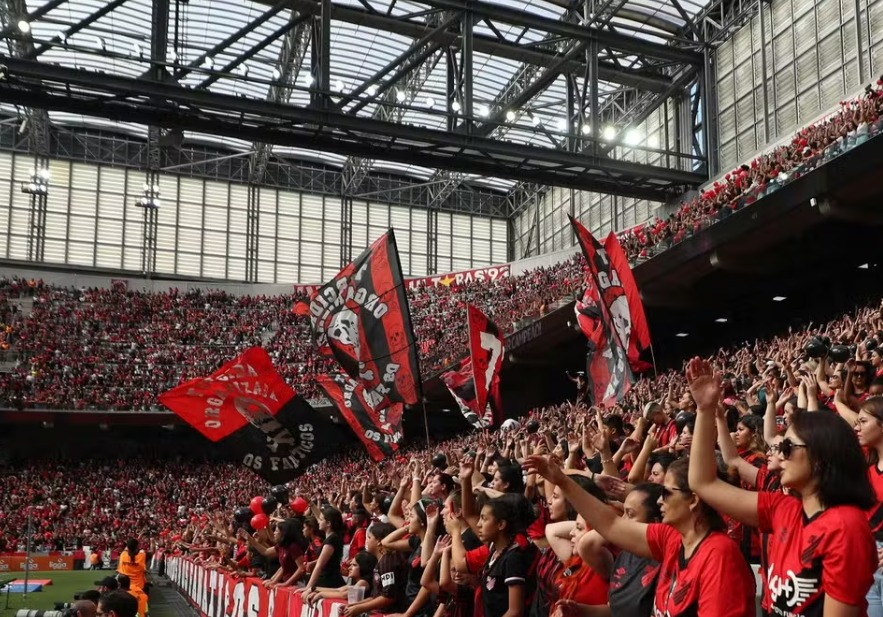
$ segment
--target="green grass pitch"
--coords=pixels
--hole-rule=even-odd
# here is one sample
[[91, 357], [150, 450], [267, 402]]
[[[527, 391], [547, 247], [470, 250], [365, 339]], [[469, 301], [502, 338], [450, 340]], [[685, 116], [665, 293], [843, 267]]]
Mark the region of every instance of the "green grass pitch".
[[[46, 586], [39, 592], [32, 592], [27, 594], [27, 599], [23, 599], [23, 593], [12, 593], [6, 594], [5, 589], [0, 597], [0, 617], [14, 617], [16, 611], [23, 608], [43, 610], [52, 609], [55, 602], [71, 602], [75, 593], [94, 588], [94, 581], [98, 580], [104, 576], [114, 574], [109, 571], [50, 571], [48, 572], [31, 572], [29, 576], [31, 580], [38, 579], [52, 579], [52, 585]], [[24, 579], [24, 573], [18, 574], [2, 573], [0, 580], [5, 581], [14, 576], [18, 579]]]

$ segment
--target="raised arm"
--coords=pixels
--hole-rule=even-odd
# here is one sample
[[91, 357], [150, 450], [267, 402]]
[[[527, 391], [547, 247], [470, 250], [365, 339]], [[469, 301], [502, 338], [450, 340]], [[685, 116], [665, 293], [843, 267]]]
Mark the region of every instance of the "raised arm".
[[736, 468], [742, 481], [752, 486], [756, 485], [758, 470], [755, 466], [749, 463], [739, 456], [737, 448], [728, 429], [725, 417], [719, 409], [716, 415], [717, 437], [719, 447], [724, 461], [728, 466]]
[[756, 527], [759, 523], [757, 493], [735, 487], [721, 480], [717, 476], [714, 454], [715, 432], [715, 414], [720, 401], [720, 376], [714, 374], [709, 363], [699, 358], [695, 358], [688, 364], [687, 377], [697, 408], [697, 414], [689, 465], [689, 486], [701, 499], [713, 508], [734, 518], [747, 525]]
[[546, 456], [530, 456], [524, 464], [529, 470], [534, 469], [548, 481], [558, 486], [562, 493], [592, 528], [598, 531], [605, 539], [621, 548], [644, 557], [653, 558], [647, 540], [647, 525], [620, 517], [608, 506], [582, 489], [578, 484], [565, 474], [557, 462]]

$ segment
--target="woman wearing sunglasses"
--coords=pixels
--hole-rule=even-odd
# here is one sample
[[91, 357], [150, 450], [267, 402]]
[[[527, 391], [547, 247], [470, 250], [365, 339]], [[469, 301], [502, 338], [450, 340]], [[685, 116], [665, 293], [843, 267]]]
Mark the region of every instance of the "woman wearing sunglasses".
[[[883, 396], [867, 398], [860, 406], [855, 428], [859, 443], [867, 451], [868, 477], [876, 495], [877, 504], [866, 512], [877, 547], [878, 566], [883, 566]], [[868, 617], [883, 617], [883, 570], [878, 568], [874, 575], [874, 581], [867, 595], [868, 607]]]
[[798, 494], [800, 498], [773, 492], [753, 492], [735, 487], [716, 478], [714, 456], [715, 414], [720, 402], [720, 379], [705, 360], [695, 358], [688, 364], [687, 377], [698, 411], [689, 476], [690, 485], [706, 503], [746, 525], [755, 526], [768, 535], [768, 569], [764, 584], [764, 602], [772, 614], [819, 615], [826, 617], [860, 617], [867, 607], [865, 596], [871, 585], [877, 564], [876, 551], [864, 511], [875, 502], [861, 450], [847, 424], [835, 415], [825, 412], [796, 414], [780, 443], [782, 485]]
[[687, 482], [688, 469], [686, 459], [671, 464], [666, 473], [659, 500], [664, 523], [648, 524], [619, 516], [604, 503], [580, 488], [563, 470], [558, 461], [546, 456], [535, 455], [527, 457], [525, 465], [529, 472], [534, 471], [556, 486], [591, 527], [610, 543], [637, 556], [658, 561], [660, 565], [653, 605], [653, 614], [674, 617], [693, 615], [700, 617], [747, 617], [755, 613], [754, 577], [735, 543], [726, 536], [722, 519], [692, 491]]

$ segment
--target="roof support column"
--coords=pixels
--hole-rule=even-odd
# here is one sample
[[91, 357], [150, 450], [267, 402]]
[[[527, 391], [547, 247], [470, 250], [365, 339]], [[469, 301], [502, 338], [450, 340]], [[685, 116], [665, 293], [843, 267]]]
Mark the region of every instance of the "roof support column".
[[464, 121], [465, 131], [467, 135], [472, 133], [472, 129], [474, 125], [473, 74], [473, 29], [474, 19], [471, 8], [467, 8], [462, 15], [462, 56], [461, 61], [462, 81]]

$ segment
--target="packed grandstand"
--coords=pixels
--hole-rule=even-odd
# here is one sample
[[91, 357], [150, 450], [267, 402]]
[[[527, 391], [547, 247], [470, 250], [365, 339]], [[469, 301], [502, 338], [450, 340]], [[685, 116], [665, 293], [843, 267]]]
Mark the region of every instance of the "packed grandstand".
[[[9, 462], [0, 477], [0, 554], [83, 549], [125, 560], [131, 537], [152, 556], [157, 576], [170, 575], [188, 594], [196, 573], [246, 582], [305, 605], [335, 600], [346, 617], [368, 613], [500, 617], [590, 617], [605, 615], [754, 615], [757, 597], [765, 615], [882, 616], [883, 529], [883, 302], [878, 298], [828, 320], [720, 349], [707, 358], [693, 358], [676, 370], [644, 373], [618, 401], [606, 408], [588, 403], [586, 375], [574, 376], [577, 392], [564, 403], [539, 406], [523, 417], [432, 443], [413, 439], [379, 463], [354, 444], [317, 463], [286, 486], [273, 486], [237, 463], [201, 459], [137, 440], [78, 461], [46, 455]], [[321, 396], [315, 378], [334, 363], [315, 348], [310, 318], [294, 309], [301, 295], [252, 296], [202, 290], [136, 291], [121, 285], [99, 288], [64, 287], [18, 276], [0, 281], [0, 343], [8, 369], [0, 374], [0, 407], [19, 410], [144, 411], [159, 409], [158, 395], [191, 379], [209, 374], [247, 348], [263, 346], [284, 379], [308, 400]], [[745, 207], [763, 207], [762, 198], [880, 133], [883, 92], [879, 84], [818, 124], [805, 128], [789, 142], [727, 174], [666, 219], [622, 233], [619, 240], [636, 266]], [[476, 306], [506, 331], [543, 316], [559, 301], [576, 299], [586, 286], [588, 265], [581, 255], [499, 280], [413, 287], [407, 294], [424, 378], [457, 365], [469, 345], [465, 306]]]

